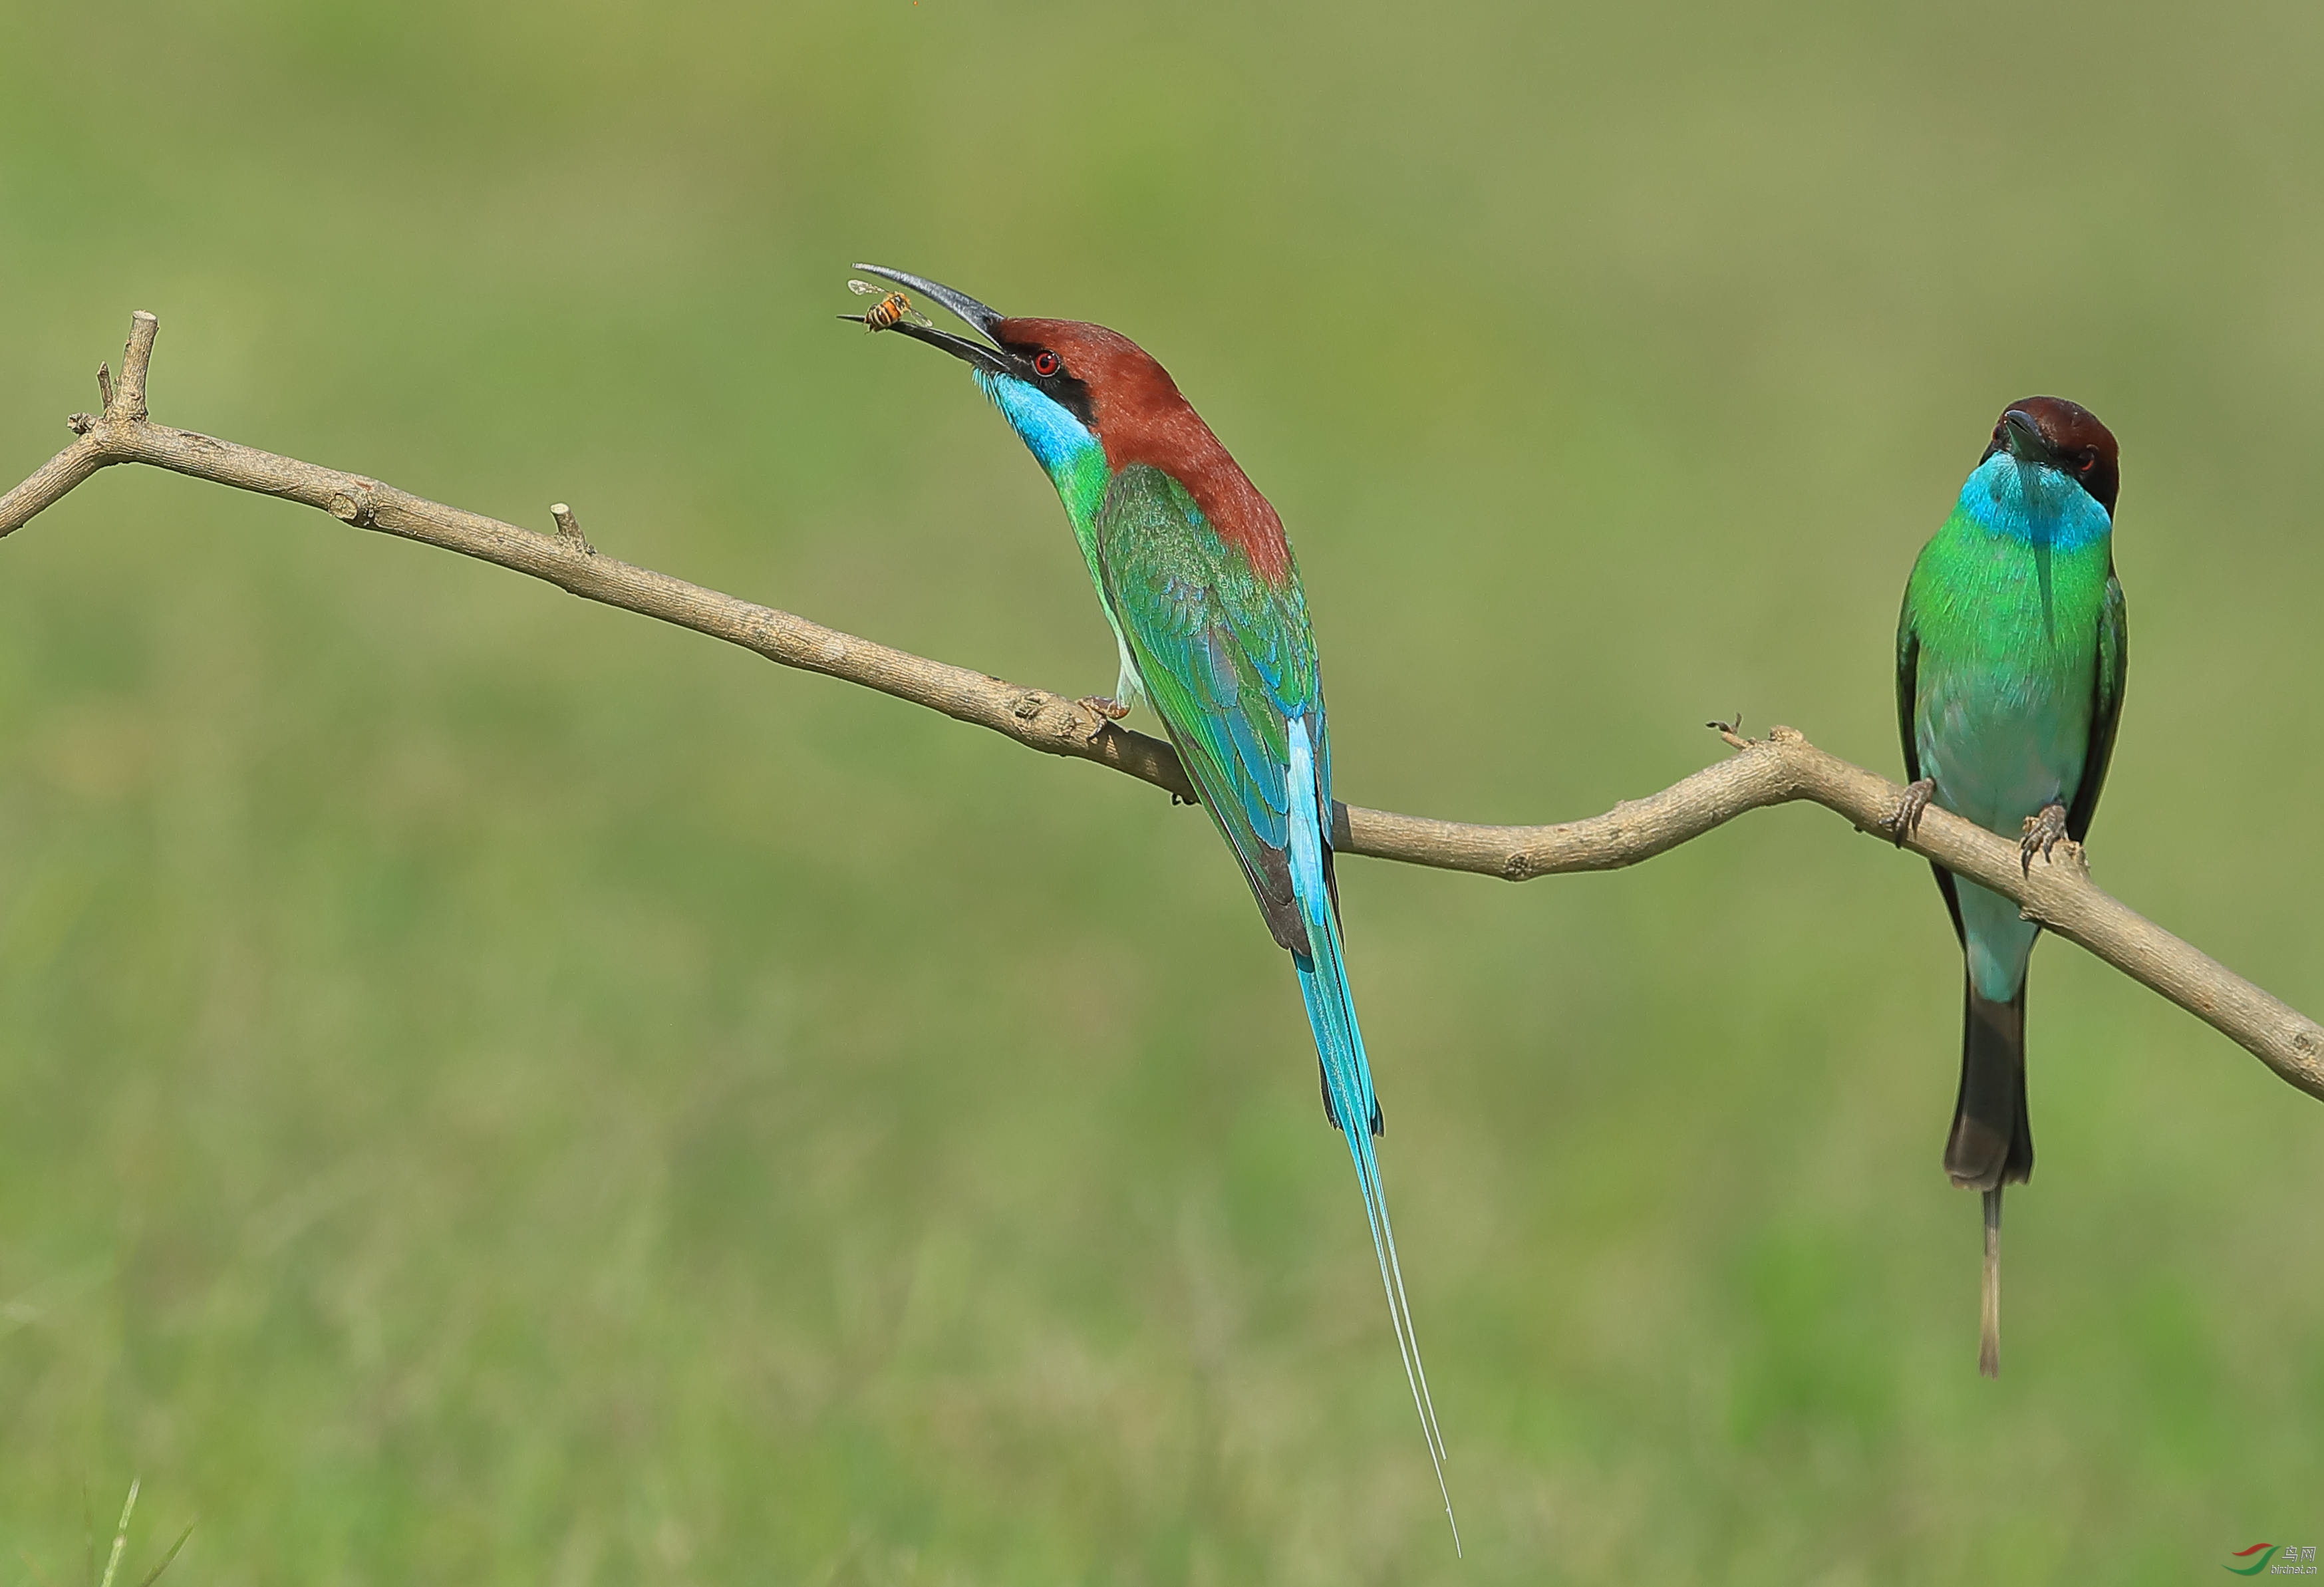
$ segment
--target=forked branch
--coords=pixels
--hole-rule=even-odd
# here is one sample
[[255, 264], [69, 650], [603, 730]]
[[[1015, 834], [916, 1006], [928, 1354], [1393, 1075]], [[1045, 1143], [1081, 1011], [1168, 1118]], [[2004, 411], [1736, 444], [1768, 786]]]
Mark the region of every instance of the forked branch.
[[[781, 664], [841, 678], [994, 731], [1038, 752], [1096, 761], [1193, 801], [1195, 795], [1169, 743], [1113, 724], [1074, 700], [908, 653], [598, 554], [562, 503], [551, 509], [557, 532], [544, 534], [412, 495], [381, 482], [150, 422], [144, 388], [157, 323], [143, 311], [134, 317], [118, 381], [102, 380], [103, 411], [68, 420], [78, 438], [0, 500], [0, 536], [11, 533], [105, 466], [134, 462], [312, 506], [340, 520], [507, 567], [583, 596], [725, 640]], [[1804, 798], [1884, 836], [1902, 788], [1818, 749], [1794, 730], [1778, 726], [1764, 740], [1723, 734], [1735, 754], [1657, 793], [1587, 819], [1540, 826], [1476, 826], [1338, 805], [1333, 841], [1338, 852], [1522, 881], [1554, 873], [1620, 868], [1655, 856], [1750, 810]], [[1903, 846], [2019, 903], [2024, 913], [2212, 1025], [2308, 1094], [2324, 1099], [2324, 1028], [2131, 910], [2091, 883], [2078, 848], [2061, 844], [2055, 860], [2022, 870], [2018, 844], [1932, 807]]]

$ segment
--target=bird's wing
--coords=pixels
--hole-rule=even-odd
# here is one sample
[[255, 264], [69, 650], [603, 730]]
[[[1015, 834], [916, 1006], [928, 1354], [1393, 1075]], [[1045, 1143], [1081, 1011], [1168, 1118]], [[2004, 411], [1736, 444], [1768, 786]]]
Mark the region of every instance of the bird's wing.
[[2114, 747], [2126, 678], [2126, 612], [2122, 589], [2110, 567], [2098, 632], [2098, 653], [2090, 724], [2081, 778], [2067, 813], [2068, 835], [2078, 843], [2084, 840], [2101, 791]]
[[[1922, 776], [1916, 734], [1918, 663], [1921, 647], [1913, 615], [1910, 585], [1899, 623], [1896, 666], [1896, 698], [1900, 733], [1908, 783], [1918, 781]], [[1958, 938], [1966, 946], [1966, 936], [1955, 882], [1950, 872], [1932, 862], [1932, 871], [1944, 898]]]
[[1158, 467], [1133, 464], [1113, 476], [1094, 527], [1107, 590], [1147, 689], [1208, 810], [1236, 853], [1277, 943], [1297, 953], [1310, 950], [1286, 857], [1290, 718], [1308, 717], [1319, 801], [1328, 787], [1320, 690], [1307, 614], [1295, 572], [1276, 586], [1256, 575], [1242, 554], [1223, 541], [1182, 484]]
[[1917, 781], [1921, 775], [1916, 738], [1917, 672], [1920, 646], [1917, 632], [1914, 624], [1908, 590], [1907, 601], [1900, 618], [1897, 639], [1896, 674], [1895, 681], [1897, 715], [1907, 782]]

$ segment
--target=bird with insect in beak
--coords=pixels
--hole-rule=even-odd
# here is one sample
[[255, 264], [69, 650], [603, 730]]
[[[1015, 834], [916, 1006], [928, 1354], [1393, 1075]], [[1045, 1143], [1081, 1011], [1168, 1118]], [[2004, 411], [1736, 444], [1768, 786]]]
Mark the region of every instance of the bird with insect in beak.
[[1162, 721], [1203, 803], [1235, 854], [1277, 944], [1291, 954], [1319, 1056], [1325, 1113], [1343, 1136], [1356, 1171], [1400, 1352], [1451, 1520], [1443, 1449], [1411, 1322], [1373, 1143], [1383, 1124], [1344, 967], [1333, 857], [1331, 757], [1317, 660], [1297, 567], [1278, 517], [1156, 361], [1120, 333], [1081, 321], [1005, 317], [958, 291], [902, 272], [857, 265], [949, 309], [977, 334], [972, 338], [903, 318], [892, 329], [959, 357], [1048, 475], [1065, 507], [1119, 650], [1115, 693], [1084, 702], [1115, 721], [1142, 695]]
[[[2116, 438], [2089, 411], [2063, 399], [2034, 396], [2007, 408], [1944, 524], [1922, 549], [1909, 579], [1897, 634], [1896, 705], [1909, 785], [1892, 822], [1901, 844], [1931, 802], [2003, 835], [2019, 836], [2025, 870], [2063, 839], [2080, 844], [2088, 832], [2113, 751], [2126, 675], [2126, 620], [2110, 545], [2119, 474]], [[1982, 1192], [1985, 1232], [1979, 1367], [1987, 1377], [1998, 1375], [1999, 1236], [2003, 1187], [2029, 1179], [2033, 1166], [2024, 1062], [2025, 978], [2039, 925], [2022, 918], [2016, 903], [1935, 868], [1966, 959], [1965, 1015], [1960, 1082], [1943, 1166], [1955, 1185]]]

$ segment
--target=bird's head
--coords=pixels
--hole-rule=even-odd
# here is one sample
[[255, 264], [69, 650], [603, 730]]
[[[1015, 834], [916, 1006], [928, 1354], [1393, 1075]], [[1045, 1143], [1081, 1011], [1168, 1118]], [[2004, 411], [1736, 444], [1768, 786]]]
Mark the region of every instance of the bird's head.
[[1143, 464], [1160, 468], [1188, 491], [1209, 522], [1270, 578], [1289, 568], [1290, 555], [1279, 519], [1158, 363], [1127, 337], [1101, 326], [1071, 320], [1006, 317], [964, 293], [927, 279], [882, 267], [859, 263], [856, 268], [899, 285], [949, 310], [977, 334], [968, 337], [907, 318], [890, 328], [969, 363], [974, 377], [1047, 471], [1077, 522], [1096, 512], [1109, 472]]
[[977, 381], [1052, 475], [1075, 454], [1096, 446], [1118, 466], [1140, 447], [1147, 431], [1184, 418], [1200, 425], [1166, 369], [1128, 338], [1101, 326], [1069, 320], [1004, 316], [958, 290], [915, 275], [866, 263], [855, 268], [900, 285], [948, 309], [978, 334], [973, 338], [907, 319], [890, 328], [969, 363]]
[[1997, 423], [1979, 465], [2005, 454], [2023, 471], [2038, 471], [2045, 484], [2056, 478], [2072, 482], [2112, 519], [2119, 484], [2117, 445], [2111, 432], [2090, 412], [2070, 400], [2037, 395], [2010, 404]]

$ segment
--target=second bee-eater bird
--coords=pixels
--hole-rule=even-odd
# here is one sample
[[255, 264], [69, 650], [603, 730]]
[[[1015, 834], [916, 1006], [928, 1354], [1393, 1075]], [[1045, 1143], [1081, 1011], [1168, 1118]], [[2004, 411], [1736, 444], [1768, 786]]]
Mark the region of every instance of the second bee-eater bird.
[[[1894, 821], [1900, 844], [1931, 802], [1997, 833], [2019, 838], [2025, 868], [2061, 840], [2084, 841], [2113, 752], [2126, 681], [2126, 622], [2110, 540], [2119, 480], [2116, 438], [2088, 411], [2061, 398], [2033, 397], [2008, 406], [1941, 529], [1923, 546], [1909, 578], [1896, 640], [1896, 703], [1909, 787]], [[1998, 1237], [2004, 1186], [2029, 1179], [2033, 1166], [2024, 1044], [2027, 964], [2039, 930], [2014, 901], [1935, 868], [1967, 963], [1963, 1047], [1957, 1105], [1942, 1160], [1954, 1185], [1983, 1192], [1985, 1253], [1980, 1313], [1980, 1371], [1998, 1375]]]
[[1061, 498], [1119, 649], [1116, 693], [1087, 702], [1117, 720], [1141, 694], [1162, 721], [1204, 805], [1236, 856], [1276, 942], [1291, 955], [1321, 1064], [1324, 1108], [1352, 1157], [1401, 1355], [1450, 1518], [1440, 1439], [1406, 1298], [1373, 1140], [1383, 1124], [1344, 967], [1333, 866], [1331, 755], [1317, 659], [1297, 567], [1278, 516], [1154, 359], [1120, 334], [1090, 323], [1003, 316], [958, 291], [899, 271], [857, 266], [939, 303], [979, 334], [968, 338], [905, 318], [890, 328], [958, 356], [1045, 470]]

